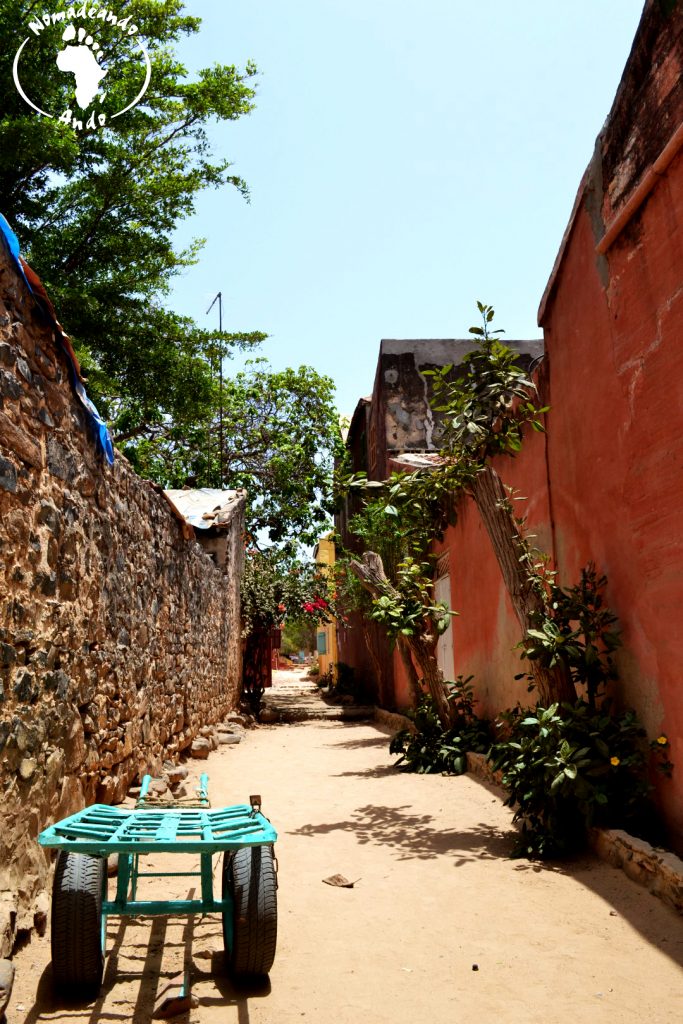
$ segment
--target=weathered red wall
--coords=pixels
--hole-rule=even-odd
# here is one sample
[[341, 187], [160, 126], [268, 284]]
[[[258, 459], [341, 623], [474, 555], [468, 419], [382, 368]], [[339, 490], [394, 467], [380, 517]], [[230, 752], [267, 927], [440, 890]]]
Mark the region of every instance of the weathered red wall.
[[[683, 223], [683, 154], [678, 155], [643, 207], [607, 253], [607, 267], [596, 257], [594, 221], [584, 202], [576, 214], [545, 317], [546, 363], [547, 435], [530, 434], [519, 458], [496, 463], [503, 481], [530, 498], [524, 507], [539, 547], [555, 555], [563, 586], [577, 581], [581, 567], [591, 560], [608, 576], [607, 602], [618, 616], [624, 645], [616, 657], [619, 673], [618, 696], [624, 706], [635, 706], [651, 737], [665, 732], [671, 742], [671, 758], [677, 767], [672, 778], [657, 785], [676, 848], [683, 848], [683, 474]], [[475, 675], [481, 713], [489, 715], [526, 699], [524, 684], [513, 679], [522, 666], [513, 650], [521, 635], [485, 530], [472, 501], [462, 502], [457, 521], [436, 549], [449, 551], [453, 606], [460, 614], [453, 622], [455, 674]]]
[[[490, 716], [527, 698], [525, 683], [513, 680], [522, 669], [518, 652], [514, 649], [521, 635], [495, 556], [475, 505], [470, 499], [464, 499], [458, 507], [456, 524], [447, 529], [442, 540], [433, 546], [438, 555], [448, 552], [451, 587], [451, 607], [459, 613], [452, 623], [454, 660], [451, 679], [460, 674], [475, 675], [479, 714]], [[521, 500], [515, 502], [517, 514], [526, 516], [530, 532], [536, 534], [535, 544], [541, 549], [553, 553], [547, 486], [545, 436], [531, 431], [525, 441], [523, 457], [499, 459], [495, 464], [500, 476]], [[396, 707], [408, 707], [411, 703], [410, 690], [400, 656], [395, 652], [394, 657], [395, 700]], [[539, 386], [543, 394], [544, 383], [541, 379]]]
[[[520, 627], [514, 613], [490, 542], [473, 501], [464, 499], [459, 505], [456, 525], [447, 531], [437, 550], [449, 552], [452, 606], [459, 614], [453, 621], [454, 675], [474, 675], [480, 714], [489, 716], [528, 699], [525, 684], [513, 678], [523, 667], [515, 647], [521, 637]], [[527, 499], [515, 503], [518, 515], [526, 515], [530, 532], [536, 534], [535, 544], [544, 551], [552, 552], [552, 546], [546, 472], [545, 436], [532, 432], [525, 442], [523, 457], [497, 460], [496, 467], [505, 484], [515, 489], [516, 495]]]
[[[586, 176], [576, 211], [538, 317], [545, 333], [550, 385], [549, 462], [558, 559], [564, 580], [575, 577], [580, 566], [591, 557], [609, 577], [608, 600], [621, 623], [623, 648], [618, 657], [620, 699], [637, 709], [651, 736], [664, 732], [670, 739], [674, 776], [657, 787], [676, 847], [683, 850], [683, 631], [680, 624], [683, 607], [683, 286], [683, 152], [680, 148], [683, 117], [683, 11], [680, 4], [669, 8], [649, 0], [610, 115]], [[621, 216], [625, 226], [609, 245], [610, 229]]]
[[[546, 355], [540, 384], [544, 402], [550, 405], [546, 436], [530, 435], [519, 458], [496, 464], [503, 481], [530, 498], [526, 512], [539, 546], [555, 557], [561, 585], [576, 583], [581, 567], [592, 560], [608, 576], [607, 601], [618, 617], [624, 645], [616, 657], [620, 677], [615, 692], [622, 705], [635, 707], [652, 738], [663, 732], [670, 738], [674, 777], [658, 781], [658, 796], [676, 848], [683, 849], [683, 506], [683, 158], [681, 146], [683, 15], [680, 5], [672, 13], [649, 1], [611, 113], [585, 177], [538, 317], [545, 334]], [[454, 674], [474, 674], [481, 713], [490, 715], [527, 699], [524, 683], [513, 680], [522, 667], [515, 646], [521, 634], [475, 504], [465, 499], [438, 550], [449, 552], [453, 607], [461, 614], [454, 621]], [[405, 680], [397, 664], [397, 703], [408, 698]]]
[[608, 283], [603, 287], [596, 262], [594, 227], [585, 208], [577, 215], [544, 325], [550, 374], [549, 459], [558, 555], [564, 578], [575, 577], [579, 566], [591, 557], [609, 577], [608, 601], [620, 619], [624, 646], [618, 660], [623, 700], [637, 708], [651, 734], [666, 733], [671, 739], [671, 758], [679, 767], [672, 780], [658, 787], [669, 819], [683, 845], [683, 630], [680, 623], [683, 604], [683, 261], [680, 230], [683, 225], [683, 157], [679, 154], [638, 214], [607, 253]]
[[[561, 585], [576, 583], [581, 567], [591, 561], [608, 577], [607, 602], [619, 618], [623, 645], [616, 658], [620, 678], [614, 693], [624, 706], [635, 707], [652, 738], [664, 732], [671, 741], [670, 755], [675, 767], [672, 780], [658, 780], [658, 795], [676, 850], [683, 851], [683, 243], [683, 3], [672, 6], [648, 0], [614, 104], [586, 174], [538, 315], [547, 346], [540, 384], [544, 404], [550, 404], [546, 436], [530, 434], [519, 457], [496, 465], [503, 481], [529, 497], [526, 512], [539, 546], [555, 557]], [[522, 667], [515, 646], [521, 634], [475, 505], [466, 499], [437, 550], [449, 552], [452, 605], [460, 614], [454, 621], [454, 674], [475, 675], [481, 713], [491, 715], [528, 698], [524, 684], [512, 678]], [[409, 692], [399, 657], [394, 656], [395, 704], [409, 704]]]

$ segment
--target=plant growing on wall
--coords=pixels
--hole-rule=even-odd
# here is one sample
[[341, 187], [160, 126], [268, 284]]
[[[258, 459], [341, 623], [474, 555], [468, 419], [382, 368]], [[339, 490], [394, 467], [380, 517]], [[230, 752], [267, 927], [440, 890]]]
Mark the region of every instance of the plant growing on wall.
[[[516, 361], [516, 355], [497, 337], [502, 331], [492, 331], [493, 307], [478, 302], [483, 326], [469, 328], [478, 346], [463, 359], [458, 377], [450, 380], [451, 366], [432, 371], [435, 396], [434, 409], [443, 415], [442, 453], [448, 462], [458, 466], [463, 486], [472, 494], [492, 544], [505, 584], [524, 636], [548, 616], [548, 594], [541, 568], [524, 535], [522, 520], [515, 515], [509, 495], [491, 461], [495, 456], [513, 456], [521, 451], [524, 427], [543, 432], [542, 417], [548, 409], [537, 404], [535, 385]], [[575, 699], [576, 693], [571, 679], [562, 660], [552, 661], [536, 658], [530, 662], [530, 672], [542, 703]]]
[[[521, 449], [524, 426], [543, 431], [542, 415], [548, 410], [535, 402], [535, 386], [491, 326], [495, 314], [492, 307], [478, 302], [483, 325], [469, 329], [478, 344], [464, 359], [454, 380], [451, 365], [432, 371], [435, 410], [442, 416], [442, 464], [426, 474], [390, 478], [386, 495], [366, 502], [362, 515], [351, 522], [351, 530], [362, 539], [366, 548], [361, 560], [351, 559], [349, 566], [372, 597], [371, 615], [386, 626], [390, 636], [397, 639], [409, 676], [416, 688], [414, 663], [429, 689], [444, 725], [448, 725], [450, 714], [435, 656], [439, 630], [447, 627], [448, 619], [440, 619], [437, 608], [430, 610], [432, 579], [428, 550], [444, 525], [446, 512], [466, 489], [473, 495], [494, 548], [509, 593], [525, 637], [548, 616], [548, 582], [539, 579], [538, 559], [525, 538], [522, 520], [515, 515], [509, 496], [490, 460], [496, 456], [513, 456]], [[530, 672], [542, 701], [573, 699], [576, 695], [570, 675], [561, 660], [551, 664], [540, 658], [530, 660]]]
[[402, 770], [420, 773], [434, 773], [463, 774], [467, 768], [467, 751], [474, 751], [483, 753], [489, 750], [491, 742], [489, 723], [477, 716], [474, 710], [476, 702], [473, 694], [472, 677], [460, 677], [454, 682], [446, 684], [447, 698], [451, 706], [450, 727], [444, 730], [431, 695], [423, 694], [415, 710], [407, 713], [414, 723], [414, 730], [404, 729], [395, 734], [390, 743], [390, 752], [400, 755], [394, 766]]
[[[457, 471], [439, 473], [432, 479], [420, 474], [394, 474], [380, 493], [367, 491], [361, 511], [350, 520], [350, 529], [365, 549], [360, 558], [352, 554], [340, 562], [339, 572], [353, 575], [370, 599], [365, 612], [383, 626], [392, 642], [397, 644], [416, 700], [422, 695], [421, 683], [427, 686], [443, 728], [450, 726], [453, 712], [436, 657], [438, 638], [446, 630], [454, 612], [434, 596], [433, 563], [435, 558], [430, 552], [431, 543], [445, 526], [449, 497]], [[364, 607], [357, 590], [346, 579], [343, 589], [354, 596], [356, 607]], [[357, 479], [350, 486], [363, 483]]]
[[[547, 607], [542, 613], [534, 617], [534, 627], [530, 628], [519, 645], [524, 659], [550, 667], [560, 663], [569, 676], [576, 692], [585, 697], [589, 708], [595, 710], [598, 702], [605, 696], [608, 683], [617, 677], [612, 655], [620, 645], [620, 635], [616, 625], [617, 619], [604, 602], [604, 592], [607, 582], [606, 576], [598, 573], [592, 562], [582, 569], [579, 584], [564, 589], [555, 583], [556, 574], [548, 570], [546, 563], [530, 560], [531, 572], [536, 572], [536, 583], [542, 587]], [[531, 674], [527, 676], [532, 683], [535, 677]]]

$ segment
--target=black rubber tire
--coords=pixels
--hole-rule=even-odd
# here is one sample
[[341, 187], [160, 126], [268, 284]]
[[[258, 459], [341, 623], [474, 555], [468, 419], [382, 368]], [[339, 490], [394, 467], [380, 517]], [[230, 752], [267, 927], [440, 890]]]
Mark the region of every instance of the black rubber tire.
[[224, 854], [222, 883], [224, 900], [231, 894], [233, 902], [232, 926], [233, 930], [232, 948], [229, 948], [229, 923], [226, 919], [228, 914], [223, 914], [223, 927], [226, 958], [232, 975], [238, 979], [255, 979], [268, 975], [274, 961], [277, 937], [277, 882], [272, 846], [258, 846]]
[[107, 859], [60, 850], [54, 875], [51, 921], [51, 942], [53, 978], [56, 989], [72, 998], [91, 997], [97, 994], [101, 986], [104, 960], [102, 937], [102, 904], [107, 875]]

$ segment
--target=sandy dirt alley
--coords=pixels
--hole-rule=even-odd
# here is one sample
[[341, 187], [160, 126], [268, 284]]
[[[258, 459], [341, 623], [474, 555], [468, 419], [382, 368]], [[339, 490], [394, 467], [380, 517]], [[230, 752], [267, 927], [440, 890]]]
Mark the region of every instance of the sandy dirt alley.
[[[35, 940], [15, 957], [17, 977], [7, 1022], [148, 1022], [159, 987], [188, 965], [198, 1007], [173, 1019], [181, 1024], [288, 1024], [314, 1021], [318, 1024], [395, 1024], [471, 1022], [475, 1024], [679, 1024], [683, 1019], [683, 928], [680, 917], [617, 871], [589, 857], [567, 866], [539, 866], [506, 858], [512, 842], [511, 816], [496, 792], [473, 778], [405, 775], [392, 770], [386, 732], [371, 724], [311, 723], [263, 727], [249, 732], [240, 746], [220, 747], [206, 763], [191, 762], [191, 779], [208, 769], [213, 807], [247, 801], [250, 793], [262, 793], [264, 811], [279, 831], [279, 950], [266, 988], [235, 990], [225, 973], [219, 918], [110, 920], [104, 986], [96, 1004], [65, 1005], [52, 995], [49, 936]], [[151, 882], [140, 892], [185, 898], [194, 878]], [[321, 880], [337, 872], [358, 883], [353, 889], [333, 888]], [[181, 857], [151, 857], [157, 870], [178, 869]]]

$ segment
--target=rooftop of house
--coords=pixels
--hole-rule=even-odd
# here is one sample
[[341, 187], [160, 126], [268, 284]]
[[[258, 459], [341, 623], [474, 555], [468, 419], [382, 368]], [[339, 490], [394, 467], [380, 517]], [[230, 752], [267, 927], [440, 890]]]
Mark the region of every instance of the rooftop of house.
[[[475, 347], [476, 339], [472, 336], [465, 338], [382, 339], [380, 343], [380, 361], [383, 356], [415, 355], [419, 357], [422, 363], [432, 363], [436, 365], [446, 365], [451, 362], [458, 363]], [[505, 339], [504, 343], [509, 347], [523, 355], [529, 356], [533, 361], [543, 356], [544, 347], [543, 339]]]
[[164, 490], [164, 495], [178, 516], [194, 528], [199, 530], [218, 529], [228, 529], [235, 509], [239, 507], [244, 495], [243, 490], [228, 490], [213, 488], [184, 488]]

